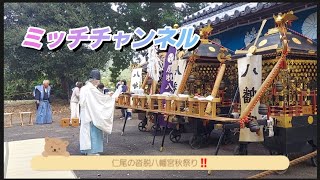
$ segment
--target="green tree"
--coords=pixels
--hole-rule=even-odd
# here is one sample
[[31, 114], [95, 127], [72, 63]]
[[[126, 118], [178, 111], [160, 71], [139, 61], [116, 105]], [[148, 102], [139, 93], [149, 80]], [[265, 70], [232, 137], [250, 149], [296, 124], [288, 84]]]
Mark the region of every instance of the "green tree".
[[[97, 68], [102, 69], [112, 56], [110, 55], [113, 49], [112, 45], [105, 46], [96, 52], [82, 47], [74, 52], [69, 50], [65, 44], [59, 49], [54, 51], [50, 51], [45, 47], [47, 43], [45, 36], [42, 40], [45, 48], [41, 51], [22, 47], [21, 45], [28, 26], [34, 26], [46, 29], [46, 32], [57, 31], [67, 31], [71, 28], [74, 28], [86, 26], [95, 28], [98, 21], [100, 21], [101, 26], [106, 26], [103, 23], [102, 15], [98, 18], [91, 12], [95, 11], [99, 4], [67, 3], [7, 3], [5, 6], [5, 19], [4, 44], [6, 75], [6, 80], [23, 79], [31, 84], [40, 77], [46, 77], [56, 82], [62, 89], [62, 95], [67, 96], [69, 85], [74, 82], [79, 80], [84, 81], [92, 68]], [[116, 13], [108, 6], [99, 11], [110, 12], [110, 16]], [[117, 24], [112, 22], [109, 21], [110, 24]]]
[[120, 72], [128, 67], [133, 58], [134, 54], [130, 47], [126, 47], [121, 51], [114, 50], [114, 44], [110, 43], [104, 44], [102, 48], [97, 52], [88, 49], [83, 46], [75, 52], [68, 50], [66, 42], [60, 49], [53, 51], [49, 51], [46, 47], [46, 36], [42, 40], [44, 48], [40, 51], [22, 47], [21, 44], [29, 26], [33, 26], [46, 29], [46, 32], [57, 31], [67, 31], [71, 28], [88, 26], [91, 30], [93, 28], [111, 26], [113, 33], [119, 30], [123, 30], [126, 32], [132, 32], [135, 28], [140, 27], [147, 32], [151, 29], [155, 29], [166, 26], [171, 26], [179, 21], [190, 12], [199, 10], [204, 3], [188, 3], [181, 8], [174, 7], [174, 3], [154, 3], [146, 2], [144, 3], [115, 3], [119, 6], [117, 12], [111, 9], [112, 3], [5, 3], [4, 10], [4, 69], [6, 94], [11, 94], [22, 92], [31, 91], [34, 85], [41, 82], [44, 78], [50, 79], [54, 84], [56, 89], [61, 89], [61, 96], [67, 97], [70, 85], [77, 81], [85, 81], [91, 69], [94, 68], [104, 69], [106, 63], [112, 59], [113, 65], [109, 68], [111, 72], [111, 81], [115, 84]]

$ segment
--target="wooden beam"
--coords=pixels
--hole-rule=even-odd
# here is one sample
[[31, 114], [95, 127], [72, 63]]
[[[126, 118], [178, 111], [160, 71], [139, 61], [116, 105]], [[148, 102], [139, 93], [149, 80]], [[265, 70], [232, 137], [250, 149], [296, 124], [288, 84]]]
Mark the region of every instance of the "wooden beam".
[[155, 94], [157, 85], [157, 81], [153, 80], [152, 83], [152, 94]]
[[146, 77], [145, 77], [141, 87], [143, 89], [145, 89], [146, 84], [147, 84], [149, 78], [149, 74], [147, 74]]
[[188, 78], [191, 73], [191, 71], [195, 62], [198, 57], [194, 54], [190, 56], [188, 62], [187, 66], [185, 70], [180, 84], [178, 88], [177, 94], [182, 94], [184, 91], [186, 87], [186, 85]]
[[[212, 92], [211, 94], [213, 98], [216, 98], [219, 88], [221, 82], [226, 68], [226, 65], [223, 63], [221, 63], [219, 70], [217, 74], [217, 77], [216, 77]], [[208, 103], [206, 109], [206, 113], [209, 114], [211, 113], [211, 103]]]
[[288, 51], [288, 41], [286, 35], [287, 31], [286, 26], [286, 21], [282, 20], [278, 25], [279, 31], [282, 37], [282, 51], [280, 59], [277, 62], [267, 77], [249, 103], [241, 114], [240, 117], [240, 127], [242, 128], [244, 127], [244, 123], [246, 123], [244, 119], [249, 116], [255, 106], [270, 85], [278, 74], [281, 68], [283, 63], [286, 63], [286, 58]]

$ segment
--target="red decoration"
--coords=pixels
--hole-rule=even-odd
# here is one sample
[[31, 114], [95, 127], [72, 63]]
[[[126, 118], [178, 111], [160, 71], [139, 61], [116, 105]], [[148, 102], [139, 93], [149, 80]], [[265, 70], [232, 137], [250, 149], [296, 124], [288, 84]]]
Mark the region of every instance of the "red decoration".
[[240, 128], [244, 128], [245, 127], [245, 123], [249, 122], [248, 121], [248, 116], [246, 116], [242, 119], [240, 119], [239, 123], [240, 121]]

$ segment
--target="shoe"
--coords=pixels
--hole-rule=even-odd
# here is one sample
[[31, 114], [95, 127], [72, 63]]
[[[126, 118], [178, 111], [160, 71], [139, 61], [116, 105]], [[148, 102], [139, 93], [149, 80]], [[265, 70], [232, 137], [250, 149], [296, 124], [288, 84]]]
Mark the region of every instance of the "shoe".
[[125, 117], [120, 117], [120, 120], [123, 120], [124, 118]]
[[128, 117], [127, 120], [132, 120], [132, 117]]

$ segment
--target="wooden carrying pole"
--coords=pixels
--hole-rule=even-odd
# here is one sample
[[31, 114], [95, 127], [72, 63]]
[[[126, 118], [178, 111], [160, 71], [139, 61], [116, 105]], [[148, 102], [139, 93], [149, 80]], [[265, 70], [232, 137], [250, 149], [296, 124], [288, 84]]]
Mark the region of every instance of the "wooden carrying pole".
[[267, 77], [266, 79], [260, 87], [256, 93], [247, 106], [241, 114], [240, 119], [242, 119], [250, 114], [253, 109], [261, 97], [273, 81], [278, 74], [281, 68], [281, 64], [284, 62], [285, 58], [285, 56], [281, 56], [280, 60], [277, 62], [275, 66]]
[[150, 94], [155, 94], [156, 91], [157, 81], [153, 80], [152, 83], [152, 93]]
[[142, 87], [140, 88], [145, 89], [145, 87], [147, 83], [149, 78], [149, 74], [148, 73], [144, 79], [143, 84], [142, 82]]
[[127, 92], [132, 92], [130, 91], [131, 83], [131, 77], [129, 82], [128, 80], [127, 87]]
[[[219, 70], [217, 74], [217, 76], [214, 84], [213, 89], [211, 94], [214, 99], [217, 95], [220, 85], [221, 82], [225, 71], [226, 67], [225, 63], [221, 63]], [[205, 113], [210, 114], [211, 112], [211, 103], [208, 103], [206, 109]]]
[[177, 94], [182, 94], [184, 92], [186, 85], [188, 79], [190, 74], [191, 74], [192, 69], [196, 59], [197, 59], [197, 56], [193, 54], [193, 55], [190, 56], [189, 59], [187, 66], [185, 70], [180, 84], [178, 89]]
[[260, 87], [257, 91], [256, 93], [247, 106], [241, 114], [240, 119], [240, 125], [242, 129], [244, 127], [245, 119], [251, 112], [261, 97], [267, 89], [271, 84], [275, 78], [278, 74], [282, 66], [286, 59], [288, 47], [288, 41], [286, 35], [286, 26], [285, 28], [286, 23], [285, 22], [287, 21], [282, 21], [278, 24], [278, 28], [280, 33], [282, 37], [281, 39], [282, 41], [282, 51], [280, 59], [278, 61], [274, 67]]

